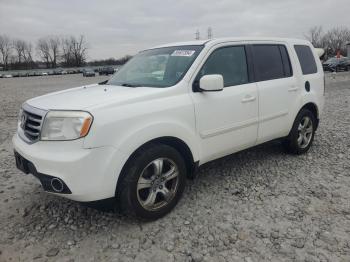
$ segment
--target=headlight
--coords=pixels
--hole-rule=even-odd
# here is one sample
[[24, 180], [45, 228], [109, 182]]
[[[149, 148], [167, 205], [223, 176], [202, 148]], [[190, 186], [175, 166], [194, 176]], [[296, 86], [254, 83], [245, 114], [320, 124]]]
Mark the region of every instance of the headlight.
[[93, 119], [92, 115], [87, 112], [79, 111], [49, 111], [46, 115], [44, 120], [43, 127], [41, 133], [41, 140], [72, 140], [77, 139], [83, 137], [87, 135], [90, 129]]

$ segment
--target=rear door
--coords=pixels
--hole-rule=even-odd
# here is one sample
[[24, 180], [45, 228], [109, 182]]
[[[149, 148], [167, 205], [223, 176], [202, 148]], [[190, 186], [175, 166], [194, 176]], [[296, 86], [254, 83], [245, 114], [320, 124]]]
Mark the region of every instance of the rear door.
[[297, 104], [300, 91], [296, 77], [294, 77], [292, 66], [287, 46], [283, 44], [271, 44], [255, 44], [251, 45], [255, 76], [257, 82], [259, 95], [259, 116], [258, 143], [260, 143], [284, 136], [288, 135], [290, 119], [293, 117], [293, 112]]

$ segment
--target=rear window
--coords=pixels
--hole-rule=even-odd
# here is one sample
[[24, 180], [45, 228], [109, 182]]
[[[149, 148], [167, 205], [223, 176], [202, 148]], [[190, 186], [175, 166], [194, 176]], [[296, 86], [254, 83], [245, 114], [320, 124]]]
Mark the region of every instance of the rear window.
[[289, 57], [285, 46], [281, 45], [266, 45], [263, 44], [259, 45], [253, 45], [252, 48], [254, 60], [254, 65], [257, 81], [264, 81], [283, 78], [292, 76], [292, 70]]
[[298, 57], [302, 70], [303, 74], [305, 75], [317, 73], [317, 66], [315, 61], [314, 56], [309, 46], [301, 45], [295, 45], [294, 47]]

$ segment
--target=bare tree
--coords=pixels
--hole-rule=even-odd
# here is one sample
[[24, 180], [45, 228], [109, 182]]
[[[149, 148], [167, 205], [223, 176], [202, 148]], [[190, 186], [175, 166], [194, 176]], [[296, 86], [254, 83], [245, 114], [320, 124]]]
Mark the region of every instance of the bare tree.
[[81, 35], [78, 39], [74, 36], [66, 37], [62, 39], [62, 58], [66, 66], [81, 66], [86, 62], [87, 54], [87, 44], [83, 35]]
[[5, 35], [0, 35], [0, 52], [2, 56], [2, 61], [4, 66], [4, 70], [8, 70], [8, 66], [10, 57], [12, 52], [12, 44], [10, 38]]
[[46, 64], [47, 67], [50, 67], [54, 68], [57, 66], [57, 62], [59, 54], [60, 44], [60, 39], [56, 36], [52, 36], [48, 37], [40, 38], [37, 43], [37, 47], [36, 48], [39, 55]]
[[324, 45], [326, 48], [331, 54], [336, 54], [338, 50], [339, 51], [343, 54], [347, 53], [346, 52], [346, 45], [350, 40], [350, 30], [346, 28], [341, 28], [337, 27], [339, 28], [334, 28], [328, 31], [324, 36]]
[[85, 38], [82, 34], [79, 38], [71, 37], [71, 41], [73, 48], [73, 53], [75, 61], [75, 66], [81, 66], [86, 62], [87, 50], [87, 45], [85, 39]]
[[336, 27], [331, 29], [324, 33], [321, 26], [317, 26], [310, 29], [309, 32], [304, 36], [316, 47], [320, 47], [326, 49], [326, 54], [330, 56], [335, 55], [339, 50], [343, 55], [347, 53], [346, 52], [346, 45], [350, 40], [350, 29], [343, 27]]
[[52, 67], [56, 67], [57, 66], [57, 62], [59, 54], [60, 45], [60, 41], [59, 37], [55, 36], [53, 36], [49, 38], [49, 45], [51, 52], [52, 55], [51, 56], [52, 60], [51, 61]]
[[33, 63], [33, 47], [31, 42], [25, 42], [24, 49], [24, 61], [26, 64]]
[[309, 30], [307, 34], [304, 35], [306, 39], [310, 41], [313, 45], [315, 47], [322, 47], [323, 43], [323, 37], [324, 35], [322, 26], [314, 26]]
[[19, 68], [31, 68], [34, 66], [33, 55], [33, 50], [32, 43], [19, 39], [17, 39], [13, 41], [13, 46], [17, 60], [17, 64], [16, 67]]
[[69, 66], [72, 65], [73, 61], [73, 55], [72, 46], [70, 41], [69, 38], [62, 38], [61, 42], [62, 48], [62, 57], [63, 63], [65, 66]]
[[24, 52], [26, 43], [23, 40], [17, 39], [13, 41], [13, 48], [14, 48], [17, 59], [17, 63], [20, 64], [23, 62], [24, 58]]
[[47, 69], [48, 68], [50, 67], [51, 57], [50, 50], [48, 42], [46, 38], [40, 38], [37, 43], [36, 49], [38, 54], [41, 58], [46, 64]]

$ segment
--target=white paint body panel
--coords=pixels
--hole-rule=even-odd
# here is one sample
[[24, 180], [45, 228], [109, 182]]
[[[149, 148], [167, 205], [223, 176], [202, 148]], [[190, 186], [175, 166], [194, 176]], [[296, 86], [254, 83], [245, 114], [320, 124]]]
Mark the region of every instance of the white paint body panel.
[[[158, 88], [140, 87], [136, 88], [100, 85], [93, 85], [65, 90], [28, 100], [27, 104], [41, 109], [82, 110], [90, 112], [95, 118], [89, 133], [85, 138], [74, 141], [56, 142], [39, 141], [33, 144], [26, 144], [16, 134], [13, 138], [14, 149], [34, 164], [38, 172], [62, 178], [73, 193], [61, 196], [80, 201], [93, 201], [114, 196], [119, 174], [130, 155], [143, 144], [160, 137], [176, 137], [187, 144], [196, 162], [202, 164], [217, 158], [236, 152], [267, 141], [288, 135], [295, 117], [303, 105], [310, 102], [317, 106], [320, 115], [323, 109], [324, 97], [323, 91], [324, 87], [322, 66], [314, 50], [318, 73], [313, 75], [303, 76], [293, 45], [300, 44], [312, 46], [306, 41], [301, 40], [270, 38], [231, 38], [213, 40], [163, 45], [168, 46], [201, 44], [205, 46], [181, 81], [174, 86], [167, 88]], [[224, 88], [221, 92], [205, 92], [193, 93], [192, 86], [195, 76], [206, 59], [216, 48], [229, 45], [241, 45], [261, 42], [283, 44], [287, 46], [293, 69], [293, 77]], [[312, 87], [310, 92], [305, 92], [304, 85], [305, 80], [310, 81]]]

